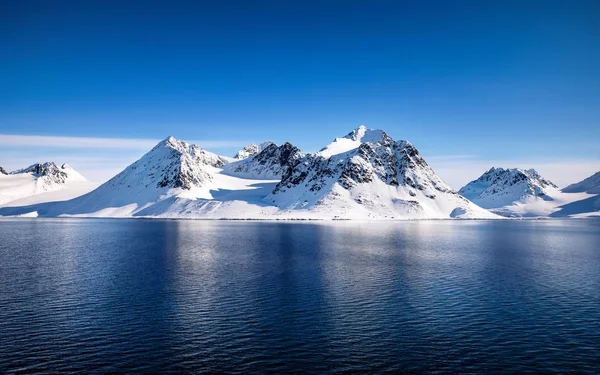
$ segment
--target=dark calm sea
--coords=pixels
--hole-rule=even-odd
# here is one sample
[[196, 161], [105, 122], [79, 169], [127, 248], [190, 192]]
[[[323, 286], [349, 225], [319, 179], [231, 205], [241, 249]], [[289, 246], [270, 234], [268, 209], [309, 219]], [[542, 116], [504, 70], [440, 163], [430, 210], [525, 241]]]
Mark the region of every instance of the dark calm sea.
[[600, 220], [353, 222], [319, 222], [315, 223], [80, 219], [1, 219], [0, 224], [0, 373], [46, 374], [65, 373], [309, 373], [324, 374], [347, 373], [522, 373], [600, 373]]

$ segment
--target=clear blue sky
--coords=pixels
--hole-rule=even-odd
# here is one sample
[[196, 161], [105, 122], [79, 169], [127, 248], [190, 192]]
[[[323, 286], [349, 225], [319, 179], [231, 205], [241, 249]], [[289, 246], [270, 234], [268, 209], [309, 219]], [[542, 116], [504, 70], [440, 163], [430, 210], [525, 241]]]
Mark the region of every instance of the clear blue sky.
[[[600, 1], [450, 1], [159, 1], [49, 1], [3, 0], [0, 9], [0, 134], [84, 137], [161, 139], [170, 134], [185, 140], [203, 140], [217, 152], [232, 154], [240, 143], [270, 139], [280, 142], [288, 140], [311, 152], [361, 124], [386, 130], [394, 139], [410, 139], [426, 157], [446, 163], [453, 158], [481, 166], [500, 161], [519, 161], [534, 166], [566, 159], [600, 166]], [[114, 152], [86, 150], [55, 150], [43, 145], [30, 145], [30, 152], [46, 155], [114, 157]], [[0, 146], [0, 166], [22, 159], [22, 146], [17, 151], [6, 142]]]

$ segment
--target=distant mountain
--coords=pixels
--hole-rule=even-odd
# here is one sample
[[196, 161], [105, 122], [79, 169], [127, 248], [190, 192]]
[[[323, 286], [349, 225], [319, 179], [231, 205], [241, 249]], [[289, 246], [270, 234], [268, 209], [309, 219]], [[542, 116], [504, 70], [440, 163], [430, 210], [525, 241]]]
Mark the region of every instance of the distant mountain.
[[239, 160], [248, 158], [257, 154], [272, 144], [274, 144], [274, 142], [268, 141], [257, 144], [250, 144], [245, 146], [242, 150], [238, 151], [234, 157], [234, 159], [238, 159]]
[[47, 193], [61, 190], [68, 190], [59, 195], [53, 195], [53, 197], [71, 198], [90, 190], [94, 186], [88, 180], [72, 168], [66, 163], [60, 167], [53, 162], [46, 162], [44, 163], [35, 163], [25, 168], [13, 171], [9, 173], [2, 169], [0, 175], [0, 204], [4, 205], [10, 203], [34, 196], [39, 196], [44, 194], [41, 199], [49, 198]]
[[600, 171], [593, 175], [577, 183], [572, 184], [562, 189], [563, 192], [568, 193], [575, 193], [584, 192], [592, 194], [600, 194]]
[[274, 143], [270, 143], [268, 146], [258, 153], [243, 160], [230, 163], [223, 168], [224, 173], [245, 178], [266, 179], [273, 179], [280, 180], [283, 175], [293, 164], [297, 160], [305, 155], [299, 149], [287, 141], [284, 145], [278, 146]]
[[571, 185], [561, 191], [556, 185], [541, 176], [534, 170], [492, 168], [476, 180], [471, 182], [459, 190], [459, 193], [481, 206], [489, 209], [493, 212], [508, 217], [579, 217], [595, 215], [600, 208], [600, 201], [592, 193], [596, 191], [594, 183], [598, 178], [597, 174], [579, 183]]
[[8, 175], [8, 171], [7, 173], [0, 165], [0, 174], [7, 175]]
[[233, 161], [171, 137], [167, 138], [116, 176], [90, 193], [69, 201], [54, 204], [32, 205], [0, 210], [0, 215], [81, 216], [124, 217], [128, 216], [245, 219], [367, 219], [466, 218], [496, 218], [497, 216], [467, 200], [447, 186], [427, 164], [413, 145], [406, 141], [395, 141], [381, 130], [374, 130], [361, 126], [344, 137], [338, 138], [315, 154], [304, 154], [289, 142], [279, 146], [271, 143], [259, 152], [244, 159]]
[[548, 194], [554, 192], [558, 189], [556, 185], [540, 176], [538, 172], [533, 169], [525, 170], [517, 168], [506, 169], [500, 168], [491, 168], [476, 180], [470, 182], [459, 190], [459, 194], [463, 196], [482, 207], [487, 208], [496, 208], [512, 204], [519, 201], [524, 201], [530, 197], [538, 197], [542, 199], [549, 200], [553, 198]]

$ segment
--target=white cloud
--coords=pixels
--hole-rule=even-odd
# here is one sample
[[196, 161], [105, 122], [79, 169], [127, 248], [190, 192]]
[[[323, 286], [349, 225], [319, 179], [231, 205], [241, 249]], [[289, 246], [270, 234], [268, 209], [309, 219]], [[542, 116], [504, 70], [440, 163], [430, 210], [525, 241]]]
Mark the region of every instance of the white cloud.
[[[14, 135], [0, 134], [0, 146], [31, 146], [44, 147], [67, 148], [77, 148], [116, 149], [136, 149], [149, 150], [161, 140], [155, 139], [138, 139], [116, 138], [101, 138], [79, 137], [46, 136], [36, 135]], [[236, 141], [204, 140], [198, 140], [196, 141], [188, 141], [201, 147], [208, 148], [231, 147], [243, 146], [246, 142]]]

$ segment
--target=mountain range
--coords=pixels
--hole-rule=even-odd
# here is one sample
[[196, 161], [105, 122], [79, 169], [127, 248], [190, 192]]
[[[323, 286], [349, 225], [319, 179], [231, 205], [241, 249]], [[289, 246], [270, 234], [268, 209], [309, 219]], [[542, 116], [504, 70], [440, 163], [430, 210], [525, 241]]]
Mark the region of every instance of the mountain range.
[[[66, 164], [60, 167], [53, 163], [37, 164], [9, 173], [0, 168], [0, 216], [156, 217], [227, 219], [387, 219], [501, 218], [506, 216], [576, 216], [597, 214], [598, 174], [561, 190], [533, 170], [492, 168], [457, 192], [450, 188], [430, 167], [413, 144], [405, 140], [394, 140], [384, 131], [361, 126], [342, 137], [337, 138], [316, 153], [304, 153], [290, 142], [280, 145], [270, 142], [247, 145], [232, 158], [214, 154], [186, 142], [169, 137], [160, 142], [146, 154], [105, 183], [93, 190], [89, 182]], [[58, 199], [47, 196], [42, 197], [44, 192], [59, 190], [72, 192]]]

